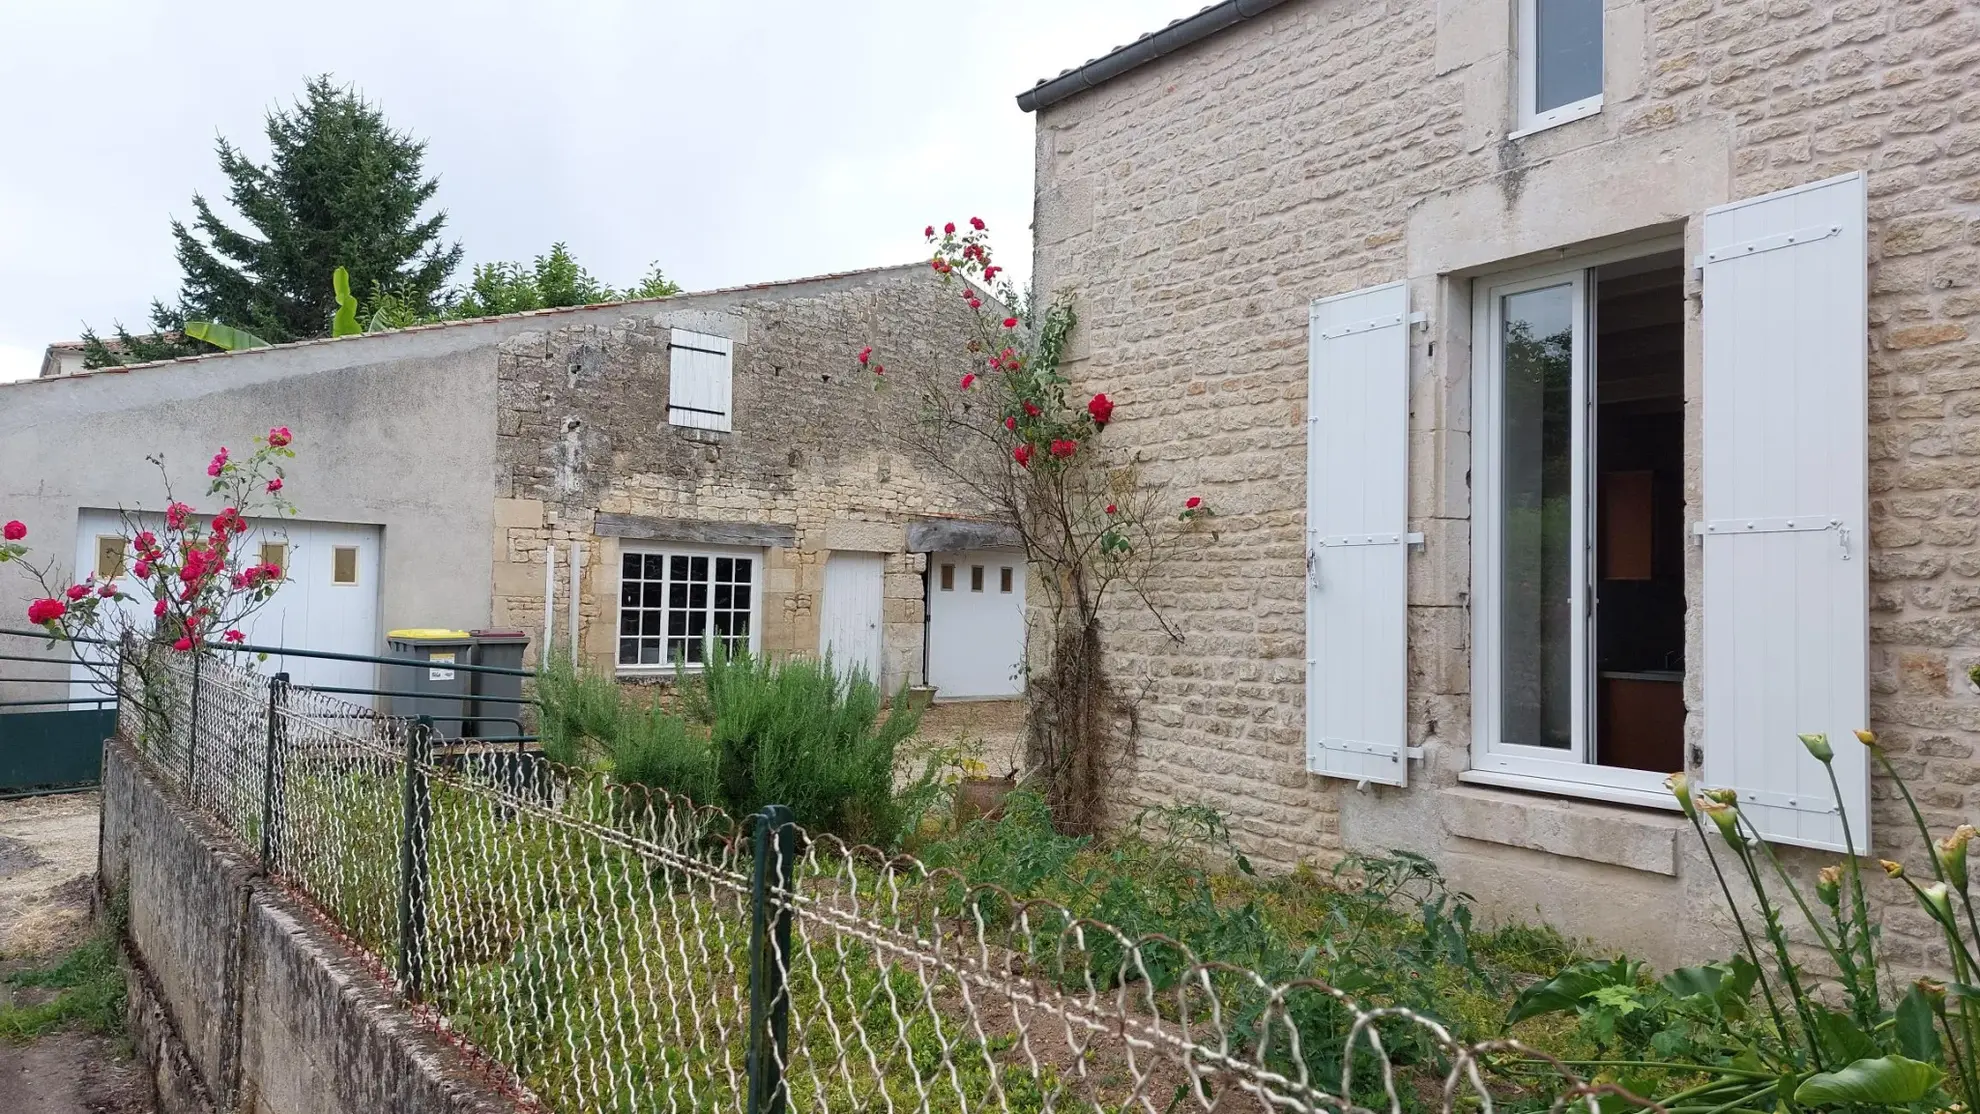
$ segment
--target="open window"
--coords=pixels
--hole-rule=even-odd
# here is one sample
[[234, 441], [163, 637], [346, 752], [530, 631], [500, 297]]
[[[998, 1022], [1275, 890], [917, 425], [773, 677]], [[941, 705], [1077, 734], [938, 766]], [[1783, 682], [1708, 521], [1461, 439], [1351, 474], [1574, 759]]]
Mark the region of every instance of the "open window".
[[1517, 62], [1518, 135], [1535, 131], [1597, 113], [1602, 107], [1604, 64], [1603, 37], [1603, 0], [1518, 0], [1516, 64]]
[[1681, 253], [1668, 250], [1480, 281], [1477, 290], [1476, 606], [1478, 666], [1474, 771], [1656, 795], [1667, 772], [1683, 768], [1684, 702], [1683, 301]]

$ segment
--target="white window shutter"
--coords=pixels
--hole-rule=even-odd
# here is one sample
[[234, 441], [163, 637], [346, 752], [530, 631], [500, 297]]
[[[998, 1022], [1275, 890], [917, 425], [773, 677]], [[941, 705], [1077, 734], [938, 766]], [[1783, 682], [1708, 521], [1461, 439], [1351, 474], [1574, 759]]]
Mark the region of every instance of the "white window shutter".
[[[1867, 726], [1867, 274], [1864, 177], [1854, 174], [1708, 210], [1703, 223], [1703, 495], [1704, 773], [1706, 785], [1738, 789], [1742, 810], [1769, 841], [1837, 850], [1844, 848], [1844, 814], [1859, 854], [1868, 846], [1868, 756], [1850, 732]], [[1802, 732], [1827, 734], [1843, 799], [1838, 803], [1824, 771], [1797, 738]]]
[[1407, 779], [1406, 677], [1407, 569], [1408, 292], [1405, 283], [1397, 282], [1313, 302], [1309, 320], [1307, 651], [1306, 732], [1308, 771], [1363, 782], [1404, 785]]
[[728, 338], [674, 328], [671, 333], [669, 360], [669, 421], [674, 425], [721, 431], [731, 431], [733, 344]]

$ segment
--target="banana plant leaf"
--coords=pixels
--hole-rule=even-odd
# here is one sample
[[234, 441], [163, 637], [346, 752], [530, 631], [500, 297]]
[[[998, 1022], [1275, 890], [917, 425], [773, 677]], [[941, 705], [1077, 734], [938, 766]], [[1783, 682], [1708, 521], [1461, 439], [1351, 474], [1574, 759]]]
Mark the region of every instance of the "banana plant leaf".
[[269, 342], [247, 331], [235, 328], [216, 321], [195, 321], [186, 322], [183, 331], [185, 335], [228, 351], [233, 351], [270, 346]]
[[359, 334], [364, 331], [357, 320], [358, 302], [351, 293], [347, 269], [340, 266], [333, 271], [333, 287], [338, 307], [332, 321], [331, 337], [340, 337]]
[[1924, 1099], [1943, 1076], [1938, 1067], [1892, 1053], [1881, 1058], [1856, 1060], [1838, 1071], [1817, 1073], [1800, 1084], [1793, 1096], [1794, 1103], [1801, 1106], [1856, 1104], [1886, 1106], [1907, 1104]]

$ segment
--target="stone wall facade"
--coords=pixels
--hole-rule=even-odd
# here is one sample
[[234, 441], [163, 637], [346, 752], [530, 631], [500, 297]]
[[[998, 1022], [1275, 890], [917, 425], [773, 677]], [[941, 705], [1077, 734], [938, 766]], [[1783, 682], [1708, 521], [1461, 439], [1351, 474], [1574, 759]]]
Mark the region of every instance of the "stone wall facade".
[[[1673, 814], [1459, 783], [1471, 741], [1470, 426], [1471, 275], [1654, 234], [1682, 235], [1687, 260], [1700, 250], [1699, 218], [1707, 207], [1853, 171], [1867, 171], [1870, 202], [1871, 724], [1891, 747], [1937, 826], [1973, 818], [1980, 706], [1961, 676], [1980, 651], [1980, 189], [1980, 9], [1960, 0], [1607, 0], [1604, 107], [1597, 115], [1513, 139], [1513, 0], [1296, 0], [1041, 111], [1037, 123], [1037, 289], [1074, 291], [1082, 309], [1068, 374], [1123, 403], [1110, 438], [1139, 447], [1148, 477], [1204, 493], [1218, 510], [1218, 539], [1185, 555], [1158, 601], [1186, 634], [1181, 648], [1125, 622], [1107, 641], [1113, 668], [1150, 681], [1137, 762], [1121, 781], [1124, 806], [1189, 795], [1221, 808], [1256, 858], [1280, 865], [1396, 846], [1429, 853], [1497, 915], [1535, 917], [1668, 962], [1724, 953], [1714, 886], [1688, 830]], [[1426, 747], [1408, 789], [1357, 788], [1304, 772], [1304, 431], [1309, 301], [1405, 277], [1429, 324], [1412, 332], [1410, 526], [1428, 539], [1409, 559], [1409, 742]], [[1923, 850], [1888, 785], [1876, 783], [1872, 813], [1879, 853], [1917, 861]], [[1685, 397], [1699, 398], [1699, 278], [1686, 266]], [[1885, 939], [1902, 961], [1926, 959], [1934, 945], [1917, 919], [1894, 907]], [[1686, 516], [1698, 518], [1700, 418], [1686, 407]], [[1687, 661], [1701, 660], [1698, 550], [1688, 549]], [[1687, 672], [1688, 739], [1699, 739], [1700, 676]]]
[[[721, 299], [678, 297], [610, 327], [586, 325], [518, 335], [500, 349], [495, 623], [542, 632], [546, 550], [555, 544], [561, 566], [577, 543], [584, 547], [579, 650], [587, 664], [615, 668], [619, 557], [630, 541], [600, 530], [598, 515], [651, 522], [663, 537], [681, 523], [781, 529], [788, 535], [762, 548], [760, 649], [778, 655], [816, 653], [824, 567], [834, 551], [885, 555], [881, 684], [889, 691], [923, 681], [923, 555], [907, 549], [906, 525], [917, 518], [983, 518], [985, 509], [911, 447], [905, 433], [919, 418], [916, 377], [952, 365], [967, 335], [967, 307], [923, 265], [816, 283], [786, 284]], [[733, 340], [733, 430], [718, 432], [669, 424], [670, 334], [677, 326]], [[892, 382], [884, 390], [857, 364], [857, 352], [868, 343], [884, 355]], [[556, 574], [558, 642], [566, 640], [567, 573]]]

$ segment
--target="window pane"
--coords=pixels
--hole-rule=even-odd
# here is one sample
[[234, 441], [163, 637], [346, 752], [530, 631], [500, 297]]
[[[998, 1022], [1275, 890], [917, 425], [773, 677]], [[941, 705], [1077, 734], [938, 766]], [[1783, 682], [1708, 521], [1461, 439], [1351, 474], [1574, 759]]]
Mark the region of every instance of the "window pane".
[[737, 583], [746, 584], [751, 583], [752, 568], [753, 562], [746, 558], [739, 558], [735, 560], [734, 573], [734, 579]]
[[984, 588], [984, 566], [971, 566], [970, 588], [971, 592], [981, 592]]
[[640, 634], [648, 636], [656, 636], [662, 633], [661, 627], [663, 616], [662, 612], [655, 610], [651, 610], [640, 613]]
[[683, 608], [687, 606], [687, 597], [688, 587], [685, 582], [678, 582], [668, 586], [668, 606], [675, 608]]
[[641, 645], [640, 664], [653, 665], [662, 663], [661, 650], [661, 642], [657, 639], [641, 639]]
[[1536, 114], [1602, 93], [1603, 62], [1602, 43], [1602, 0], [1534, 0], [1534, 18]]
[[708, 606], [708, 588], [706, 584], [700, 583], [695, 583], [690, 586], [688, 607], [692, 611], [698, 612], [705, 611]]
[[718, 609], [725, 609], [732, 606], [731, 601], [734, 589], [729, 584], [717, 584], [714, 589], [714, 607]]
[[666, 589], [663, 584], [649, 582], [644, 585], [642, 599], [633, 601], [649, 608], [658, 608], [664, 606]]
[[734, 586], [732, 599], [734, 608], [744, 611], [749, 610], [751, 603], [751, 585], [745, 582]]
[[638, 607], [641, 601], [641, 585], [636, 581], [628, 581], [622, 585], [621, 602], [621, 607]]
[[663, 555], [651, 554], [645, 557], [644, 573], [645, 579], [656, 580], [664, 579], [666, 563], [666, 559]]
[[639, 613], [634, 610], [623, 610], [621, 614], [620, 629], [620, 634], [639, 634]]
[[675, 579], [685, 579], [688, 574], [688, 559], [684, 556], [674, 556], [671, 560], [671, 576]]
[[1503, 662], [1503, 740], [1509, 744], [1567, 748], [1572, 746], [1570, 573], [1572, 516], [1571, 401], [1572, 288], [1565, 285], [1506, 296], [1503, 301], [1504, 427], [1502, 431], [1504, 507], [1501, 653]]
[[699, 582], [706, 582], [709, 577], [709, 559], [705, 557], [695, 557], [691, 559], [690, 579]]
[[1009, 567], [1003, 567], [1000, 571], [1000, 591], [1004, 593], [1009, 593], [1013, 591], [1013, 569]]
[[954, 580], [955, 566], [951, 564], [942, 564], [940, 568], [940, 590], [951, 592], [954, 588]]
[[629, 579], [637, 578], [641, 575], [642, 561], [641, 554], [623, 554], [622, 561], [622, 578]]
[[717, 558], [715, 564], [715, 578], [719, 581], [728, 581], [732, 579], [733, 567], [733, 560], [729, 558]]
[[618, 661], [622, 664], [635, 664], [639, 661], [638, 639], [622, 638], [619, 642]]

